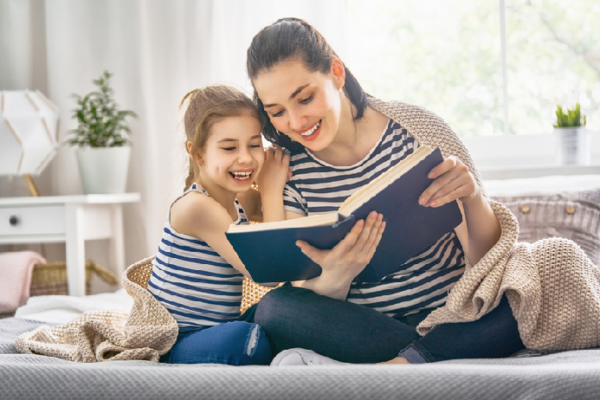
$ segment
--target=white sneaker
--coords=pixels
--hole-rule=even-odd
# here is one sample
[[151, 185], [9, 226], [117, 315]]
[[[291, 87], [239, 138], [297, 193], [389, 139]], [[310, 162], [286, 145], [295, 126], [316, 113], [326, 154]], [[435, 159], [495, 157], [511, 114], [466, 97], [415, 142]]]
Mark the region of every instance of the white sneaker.
[[311, 350], [300, 348], [294, 348], [280, 352], [272, 361], [270, 365], [273, 366], [303, 366], [340, 365], [345, 365], [347, 364], [319, 354]]

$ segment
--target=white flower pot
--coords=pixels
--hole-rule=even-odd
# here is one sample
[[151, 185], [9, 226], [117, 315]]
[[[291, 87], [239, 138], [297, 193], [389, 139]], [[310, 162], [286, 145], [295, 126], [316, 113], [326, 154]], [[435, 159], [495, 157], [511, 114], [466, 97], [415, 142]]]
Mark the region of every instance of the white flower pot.
[[95, 148], [86, 147], [77, 149], [77, 156], [80, 174], [85, 194], [98, 194], [125, 193], [127, 180], [127, 176], [131, 147], [127, 146], [121, 147]]
[[559, 165], [590, 165], [591, 161], [591, 139], [590, 132], [584, 127], [569, 127], [567, 128], [555, 128], [558, 160]]

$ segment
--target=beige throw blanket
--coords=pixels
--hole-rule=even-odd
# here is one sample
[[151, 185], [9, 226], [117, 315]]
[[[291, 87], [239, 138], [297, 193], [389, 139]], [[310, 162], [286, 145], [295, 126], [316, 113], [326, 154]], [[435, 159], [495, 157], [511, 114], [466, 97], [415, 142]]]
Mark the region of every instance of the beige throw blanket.
[[174, 345], [178, 332], [178, 325], [167, 309], [162, 306], [146, 288], [152, 268], [151, 257], [131, 266], [123, 273], [123, 285], [128, 294], [132, 297], [134, 302], [130, 313], [117, 310], [113, 311], [95, 311], [87, 313], [65, 325], [55, 327], [43, 326], [19, 336], [15, 343], [17, 350], [22, 353], [46, 355], [79, 362], [90, 362], [112, 360], [143, 360], [156, 361]]
[[[542, 240], [532, 244], [517, 243], [518, 231], [517, 220], [508, 209], [499, 203], [489, 201], [502, 227], [502, 235], [497, 244], [474, 266], [467, 265], [467, 270], [450, 292], [446, 304], [432, 312], [416, 329], [423, 335], [439, 324], [464, 322], [476, 320], [496, 307], [505, 292], [518, 324], [520, 335], [526, 347], [539, 350], [561, 350], [587, 348], [600, 346], [600, 271], [588, 258], [578, 245], [569, 240], [556, 238]], [[445, 156], [456, 155], [468, 166], [475, 179], [483, 191], [479, 175], [468, 152], [456, 135], [441, 118], [419, 107], [398, 102], [388, 103], [370, 97], [370, 105], [403, 126], [419, 143], [434, 148], [439, 146]]]
[[[547, 239], [532, 244], [516, 243], [518, 232], [517, 221], [507, 208], [498, 203], [490, 203], [502, 227], [502, 235], [499, 241], [480, 262], [473, 266], [467, 265], [467, 270], [451, 291], [446, 304], [433, 312], [418, 327], [419, 333], [424, 334], [438, 324], [449, 322], [463, 322], [476, 320], [496, 306], [504, 292], [507, 296], [518, 323], [521, 336], [527, 348], [543, 350], [561, 350], [600, 346], [600, 273], [575, 243], [565, 239]], [[20, 336], [15, 344], [20, 352], [50, 355], [70, 360], [87, 362], [109, 360], [142, 359], [155, 361], [174, 344], [177, 334], [177, 324], [167, 310], [145, 289], [152, 266], [148, 259], [129, 267], [123, 277], [124, 286], [135, 302], [130, 314], [108, 312], [87, 314], [67, 325], [53, 328], [42, 327]], [[433, 148], [439, 146], [445, 156], [456, 155], [468, 166], [483, 191], [481, 181], [470, 156], [460, 140], [440, 118], [421, 108], [403, 103], [387, 103], [371, 98], [370, 105], [399, 123], [422, 144]]]

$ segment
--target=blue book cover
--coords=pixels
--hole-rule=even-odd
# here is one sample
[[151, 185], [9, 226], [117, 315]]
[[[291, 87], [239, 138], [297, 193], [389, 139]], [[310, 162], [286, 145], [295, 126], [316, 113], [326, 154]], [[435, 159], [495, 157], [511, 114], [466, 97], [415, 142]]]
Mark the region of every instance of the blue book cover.
[[[437, 208], [425, 207], [418, 204], [419, 197], [433, 180], [426, 175], [444, 159], [439, 148], [432, 150], [423, 145], [406, 158], [348, 198], [337, 214], [308, 217], [279, 222], [232, 227], [226, 235], [255, 282], [261, 283], [306, 280], [320, 275], [321, 268], [301, 252], [295, 244], [296, 240], [302, 240], [320, 249], [330, 249], [346, 236], [356, 221], [366, 218], [372, 210], [383, 214], [386, 228], [372, 260], [356, 278], [364, 282], [376, 282], [399, 269], [403, 263], [425, 250], [462, 222], [462, 215], [456, 201]], [[294, 224], [305, 224], [304, 226], [294, 226]], [[310, 226], [306, 224], [320, 224]]]

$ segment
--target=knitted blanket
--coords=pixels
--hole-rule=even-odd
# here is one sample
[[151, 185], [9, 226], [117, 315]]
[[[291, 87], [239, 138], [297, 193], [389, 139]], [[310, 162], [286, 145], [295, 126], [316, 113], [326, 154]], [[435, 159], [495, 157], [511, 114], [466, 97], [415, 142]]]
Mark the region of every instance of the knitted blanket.
[[145, 360], [158, 362], [160, 356], [168, 351], [175, 343], [178, 332], [178, 325], [167, 309], [162, 306], [146, 288], [152, 265], [149, 258], [130, 266], [123, 274], [123, 286], [134, 302], [130, 313], [118, 310], [88, 312], [65, 325], [55, 327], [41, 326], [34, 330], [20, 335], [15, 342], [15, 346], [19, 352], [29, 354], [40, 354], [78, 362], [90, 362], [112, 360]]
[[[557, 238], [541, 240], [532, 244], [517, 243], [518, 223], [513, 214], [502, 204], [488, 200], [503, 229], [500, 239], [478, 263], [472, 266], [467, 262], [467, 270], [450, 292], [445, 305], [432, 312], [416, 329], [422, 336], [439, 324], [464, 322], [476, 320], [496, 307], [505, 292], [518, 325], [521, 338], [527, 348], [541, 350], [562, 350], [588, 348], [600, 346], [600, 271], [589, 259], [577, 244], [569, 240]], [[370, 97], [370, 105], [403, 126], [419, 143], [434, 148], [439, 146], [445, 156], [456, 155], [470, 170], [476, 181], [484, 193], [479, 175], [468, 152], [456, 135], [443, 120], [422, 108], [402, 103], [387, 103]]]

